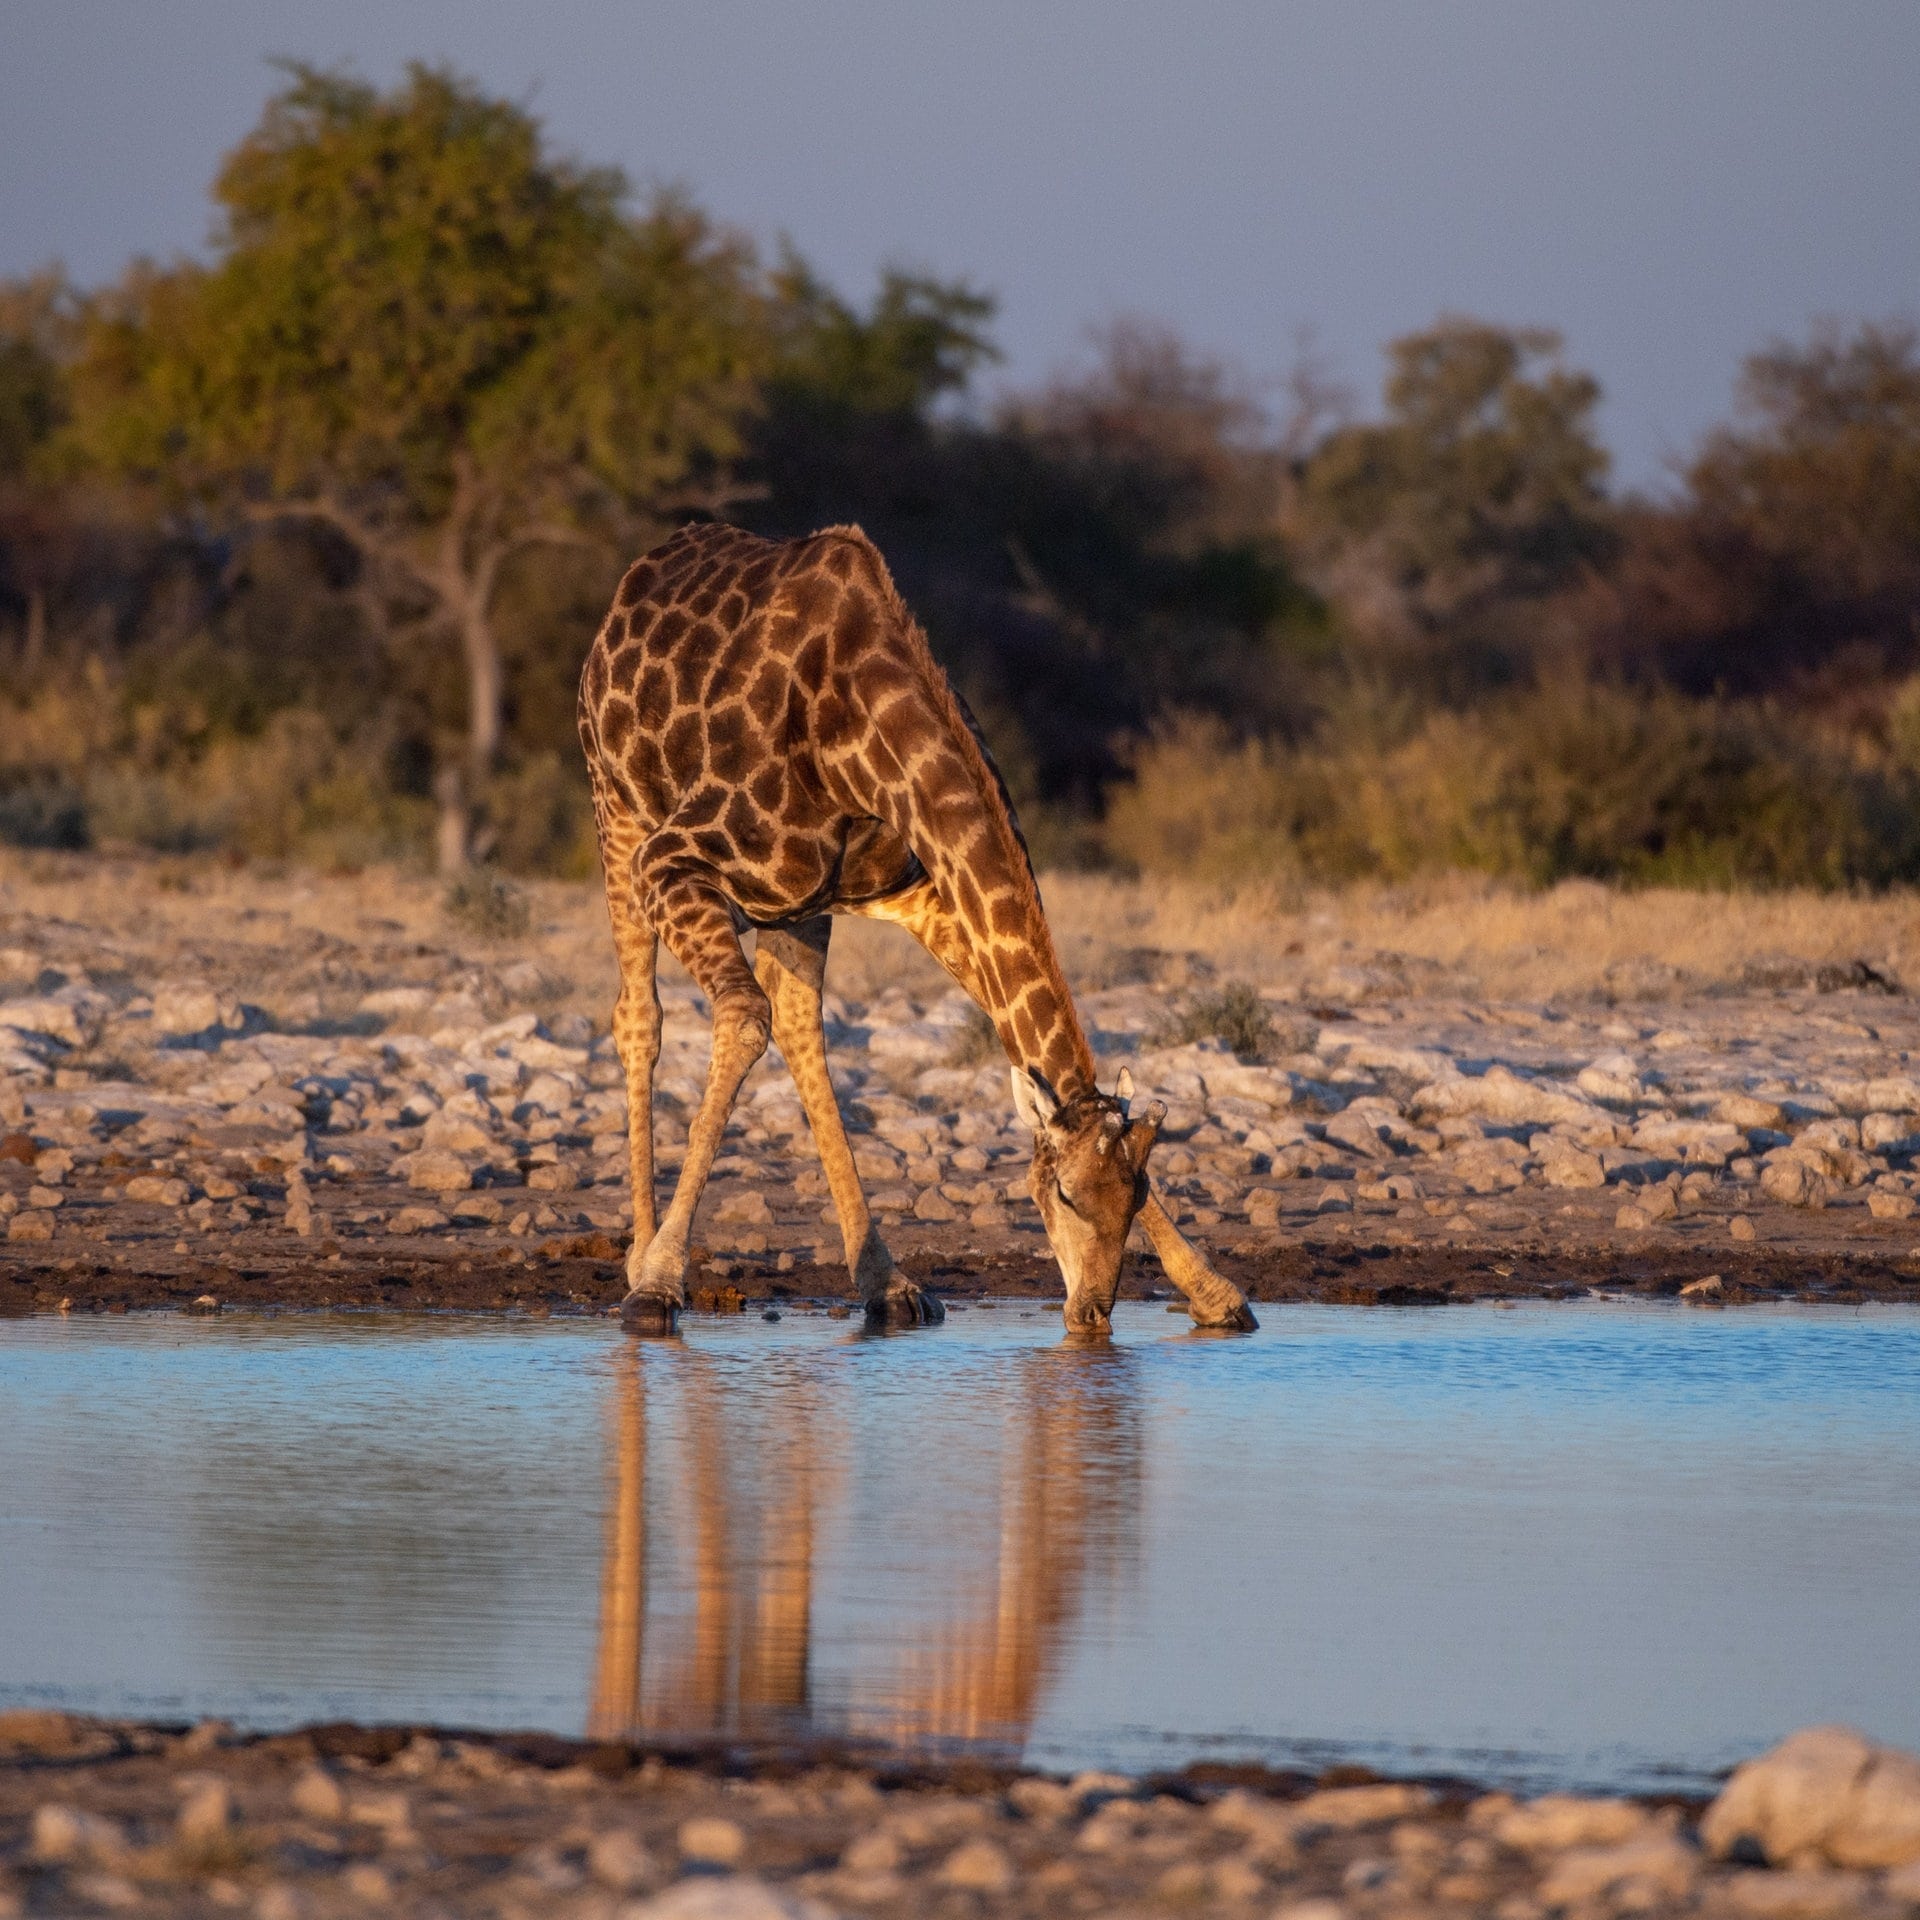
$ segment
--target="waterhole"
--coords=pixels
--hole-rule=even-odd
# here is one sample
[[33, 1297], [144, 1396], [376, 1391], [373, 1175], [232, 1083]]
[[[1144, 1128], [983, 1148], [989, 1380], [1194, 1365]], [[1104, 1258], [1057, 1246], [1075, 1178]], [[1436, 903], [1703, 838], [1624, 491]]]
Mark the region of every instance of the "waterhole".
[[691, 1321], [681, 1342], [635, 1345], [607, 1321], [351, 1316], [0, 1321], [0, 1702], [269, 1727], [340, 1717], [667, 1739], [836, 1739], [989, 1752], [1044, 1767], [1149, 1770], [1220, 1758], [1461, 1774], [1524, 1786], [1691, 1787], [1800, 1724], [1836, 1719], [1920, 1747], [1920, 1317], [1898, 1309], [1691, 1311], [1603, 1304], [1414, 1311], [1283, 1307], [1254, 1339], [1202, 1338], [1154, 1307], [1122, 1305], [1111, 1346], [1063, 1345], [1056, 1310], [1005, 1303], [928, 1332], [871, 1341], [821, 1314]]

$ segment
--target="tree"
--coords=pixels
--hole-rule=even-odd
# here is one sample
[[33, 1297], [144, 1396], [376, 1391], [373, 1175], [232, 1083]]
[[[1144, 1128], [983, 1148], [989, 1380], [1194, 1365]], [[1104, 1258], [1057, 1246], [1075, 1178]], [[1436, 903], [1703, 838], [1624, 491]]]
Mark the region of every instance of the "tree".
[[506, 716], [494, 605], [503, 567], [528, 544], [614, 538], [723, 482], [770, 346], [751, 255], [671, 196], [633, 215], [622, 177], [549, 155], [536, 120], [446, 71], [417, 65], [387, 94], [340, 74], [297, 66], [252, 133], [225, 159], [213, 191], [224, 216], [212, 265], [134, 269], [94, 313], [75, 374], [78, 439], [107, 466], [146, 476], [172, 496], [267, 521], [321, 521], [352, 544], [382, 591], [428, 634], [458, 644], [466, 688], [465, 751], [440, 765], [443, 866], [466, 858], [471, 813], [496, 766]]
[[1910, 326], [1863, 324], [1850, 333], [1828, 323], [1816, 328], [1805, 347], [1779, 343], [1746, 361], [1739, 388], [1739, 423], [1711, 434], [1688, 476], [1696, 508], [1709, 522], [1738, 528], [1761, 550], [1790, 559], [1812, 587], [1828, 597], [1867, 601], [1891, 594], [1911, 606], [1920, 580], [1920, 338]]
[[29, 677], [46, 653], [48, 594], [73, 542], [65, 490], [48, 468], [49, 453], [68, 414], [67, 366], [72, 350], [77, 305], [60, 271], [50, 270], [0, 286], [0, 553], [7, 575], [24, 603], [22, 670]]
[[1856, 714], [1876, 704], [1878, 683], [1912, 672], [1920, 660], [1920, 339], [1910, 326], [1817, 326], [1804, 344], [1778, 343], [1746, 360], [1734, 420], [1710, 433], [1686, 473], [1687, 491], [1671, 505], [1634, 507], [1622, 516], [1618, 563], [1583, 590], [1569, 615], [1594, 661], [1641, 678], [1658, 677], [1696, 693], [1793, 691], [1796, 699]]
[[1308, 459], [1294, 491], [1289, 530], [1316, 563], [1336, 597], [1370, 603], [1375, 614], [1432, 629], [1500, 599], [1536, 597], [1561, 587], [1606, 545], [1603, 482], [1608, 462], [1591, 425], [1600, 390], [1592, 377], [1559, 365], [1560, 336], [1455, 318], [1392, 343], [1383, 420], [1336, 429]]

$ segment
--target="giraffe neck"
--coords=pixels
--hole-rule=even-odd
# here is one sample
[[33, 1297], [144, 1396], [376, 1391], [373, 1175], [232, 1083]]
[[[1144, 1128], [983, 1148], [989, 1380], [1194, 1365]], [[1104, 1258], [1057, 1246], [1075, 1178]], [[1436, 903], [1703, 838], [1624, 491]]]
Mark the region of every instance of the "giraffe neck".
[[[915, 769], [904, 827], [950, 917], [929, 946], [990, 1017], [1010, 1062], [1041, 1076], [1064, 1103], [1096, 1091], [1095, 1063], [1055, 949], [1029, 855], [1001, 778], [985, 750], [972, 718], [934, 667], [927, 688], [945, 707], [949, 750]], [[933, 928], [917, 928], [924, 940]]]
[[[1014, 895], [1021, 927], [1014, 946], [997, 937], [989, 951], [983, 998], [1009, 1059], [1043, 1078], [1064, 1103], [1096, 1091], [1095, 1062], [1060, 965], [1035, 879], [1023, 859], [1018, 879], [1025, 885]], [[1001, 926], [1004, 907], [996, 902], [995, 927]]]

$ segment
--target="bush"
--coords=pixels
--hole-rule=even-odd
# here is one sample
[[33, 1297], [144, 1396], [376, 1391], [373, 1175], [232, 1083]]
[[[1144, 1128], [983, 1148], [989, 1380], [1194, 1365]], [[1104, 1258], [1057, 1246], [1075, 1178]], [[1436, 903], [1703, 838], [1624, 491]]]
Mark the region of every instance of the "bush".
[[998, 1034], [989, 1016], [977, 1006], [969, 1005], [947, 1056], [947, 1065], [957, 1068], [977, 1067], [1003, 1058], [1004, 1054]]
[[524, 891], [492, 871], [481, 870], [456, 879], [444, 895], [443, 910], [450, 919], [466, 930], [487, 939], [506, 939], [525, 935], [531, 926], [531, 909]]
[[0, 770], [0, 842], [18, 847], [79, 850], [91, 844], [85, 796], [64, 772], [44, 770]]
[[1197, 995], [1150, 1036], [1151, 1044], [1163, 1046], [1190, 1044], [1211, 1038], [1223, 1039], [1238, 1057], [1250, 1061], [1261, 1057], [1274, 1047], [1278, 1038], [1271, 1015], [1256, 989], [1246, 982], [1229, 981], [1216, 990]]
[[1113, 794], [1104, 834], [1109, 856], [1133, 870], [1217, 881], [1383, 878], [1461, 867], [1542, 884], [1579, 876], [1646, 884], [1812, 886], [1890, 883], [1920, 873], [1920, 777], [1904, 706], [1896, 711], [1891, 750], [1868, 757], [1766, 707], [1568, 679], [1465, 713], [1441, 710], [1398, 728], [1364, 707], [1332, 718], [1297, 752], [1263, 740], [1235, 742], [1218, 722], [1187, 717], [1142, 743], [1133, 758], [1134, 782]]

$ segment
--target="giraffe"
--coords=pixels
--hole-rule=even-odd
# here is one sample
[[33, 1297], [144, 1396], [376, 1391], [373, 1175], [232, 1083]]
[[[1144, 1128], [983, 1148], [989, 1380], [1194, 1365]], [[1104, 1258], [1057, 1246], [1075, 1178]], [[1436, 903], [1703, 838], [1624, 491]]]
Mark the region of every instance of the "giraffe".
[[[1127, 1238], [1135, 1216], [1198, 1324], [1248, 1331], [1256, 1325], [1243, 1295], [1188, 1244], [1151, 1190], [1145, 1167], [1166, 1109], [1130, 1115], [1131, 1076], [1104, 1094], [1053, 945], [1027, 849], [997, 770], [870, 540], [855, 526], [776, 543], [721, 523], [692, 524], [630, 566], [583, 665], [578, 712], [621, 982], [612, 1024], [627, 1083], [633, 1228], [623, 1320], [636, 1333], [672, 1333], [682, 1306], [692, 1222], [739, 1088], [772, 1039], [794, 1076], [832, 1195], [856, 1292], [870, 1326], [930, 1325], [945, 1317], [938, 1300], [899, 1272], [868, 1211], [828, 1073], [820, 1005], [832, 916], [859, 913], [907, 928], [988, 1015], [1009, 1061], [1016, 1110], [1035, 1134], [1029, 1184], [1064, 1279], [1069, 1330], [1106, 1332]], [[654, 971], [662, 940], [708, 999], [713, 1039], [709, 1073], [669, 1206], [657, 1215], [650, 1091], [662, 1025]], [[752, 965], [740, 937], [757, 930]]]

